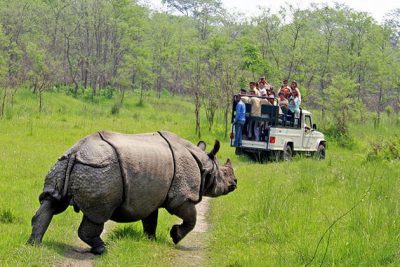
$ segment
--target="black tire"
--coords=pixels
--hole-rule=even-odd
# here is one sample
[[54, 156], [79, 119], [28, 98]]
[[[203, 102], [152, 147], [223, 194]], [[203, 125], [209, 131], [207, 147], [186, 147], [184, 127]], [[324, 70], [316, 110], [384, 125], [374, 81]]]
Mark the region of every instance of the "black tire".
[[318, 147], [317, 151], [314, 154], [314, 158], [318, 160], [322, 160], [325, 159], [326, 154], [326, 150], [324, 145], [322, 144], [321, 143]]
[[236, 147], [235, 150], [235, 155], [242, 155], [243, 153], [242, 149], [240, 147]]
[[293, 153], [292, 151], [292, 147], [288, 144], [287, 144], [284, 149], [282, 157], [284, 161], [291, 161]]

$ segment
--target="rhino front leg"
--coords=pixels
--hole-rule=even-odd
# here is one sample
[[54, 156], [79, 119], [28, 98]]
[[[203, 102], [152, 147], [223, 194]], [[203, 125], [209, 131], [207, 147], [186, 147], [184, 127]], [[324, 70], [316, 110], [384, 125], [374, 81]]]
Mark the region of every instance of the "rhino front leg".
[[173, 240], [174, 244], [176, 244], [181, 240], [195, 227], [197, 214], [195, 206], [195, 204], [190, 202], [186, 202], [182, 204], [182, 205], [175, 209], [171, 211], [171, 213], [181, 218], [183, 221], [181, 225], [174, 225], [170, 231], [170, 235]]
[[102, 254], [105, 250], [105, 246], [104, 243], [100, 237], [101, 234], [104, 228], [104, 223], [102, 223], [98, 224], [91, 221], [85, 216], [84, 215], [82, 221], [78, 230], [78, 235], [82, 241], [83, 241], [88, 244], [91, 248], [90, 252], [94, 254], [98, 255]]
[[48, 199], [46, 199], [42, 201], [42, 202], [39, 209], [33, 217], [31, 222], [32, 226], [32, 232], [30, 237], [27, 242], [27, 243], [32, 245], [37, 244], [41, 244], [42, 240], [43, 237], [51, 221], [55, 211], [55, 205], [54, 200]]
[[151, 239], [156, 240], [156, 232], [158, 216], [158, 209], [154, 210], [149, 216], [143, 219], [142, 220], [142, 221], [144, 232], [150, 240]]

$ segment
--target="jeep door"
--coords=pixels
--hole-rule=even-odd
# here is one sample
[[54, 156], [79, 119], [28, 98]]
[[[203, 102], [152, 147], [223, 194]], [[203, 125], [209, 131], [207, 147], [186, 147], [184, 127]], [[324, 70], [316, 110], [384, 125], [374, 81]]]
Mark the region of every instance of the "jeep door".
[[312, 120], [310, 115], [305, 115], [304, 118], [304, 122], [302, 126], [303, 134], [303, 141], [302, 143], [303, 149], [308, 150], [312, 147], [313, 139], [314, 139], [313, 136], [312, 124]]

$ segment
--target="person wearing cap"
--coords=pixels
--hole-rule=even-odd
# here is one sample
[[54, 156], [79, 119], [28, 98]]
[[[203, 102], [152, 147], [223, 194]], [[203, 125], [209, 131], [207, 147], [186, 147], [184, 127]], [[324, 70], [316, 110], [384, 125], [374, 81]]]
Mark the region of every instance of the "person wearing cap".
[[265, 89], [268, 90], [273, 90], [273, 88], [271, 84], [269, 84], [265, 76], [261, 76], [259, 80], [259, 82], [263, 82], [265, 86]]
[[241, 88], [239, 94], [242, 95], [247, 95], [247, 90], [243, 88]]
[[239, 94], [240, 95], [235, 95], [235, 102], [237, 102], [236, 106], [236, 110], [234, 122], [235, 127], [234, 146], [238, 147], [242, 146], [242, 133], [243, 127], [245, 123], [245, 117], [246, 109], [245, 105], [241, 99], [241, 95]]
[[291, 90], [293, 93], [294, 89], [297, 93], [297, 96], [301, 102], [301, 94], [298, 87], [297, 82], [294, 80], [292, 80], [291, 85]]

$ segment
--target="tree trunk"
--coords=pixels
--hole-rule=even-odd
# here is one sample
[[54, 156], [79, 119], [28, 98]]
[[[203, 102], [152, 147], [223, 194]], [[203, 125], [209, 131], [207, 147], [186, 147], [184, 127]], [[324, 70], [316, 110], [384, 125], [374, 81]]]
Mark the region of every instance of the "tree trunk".
[[381, 86], [379, 89], [378, 103], [377, 108], [377, 113], [376, 124], [375, 126], [376, 128], [379, 127], [380, 123], [381, 115], [381, 111], [383, 99], [383, 89]]
[[0, 117], [3, 117], [4, 115], [6, 100], [7, 92], [7, 88], [4, 89], [4, 94], [3, 94], [1, 107], [0, 112]]
[[143, 103], [143, 94], [144, 86], [144, 82], [142, 79], [141, 83], [140, 92], [140, 99], [139, 104], [142, 105]]
[[120, 101], [120, 105], [122, 105], [124, 101], [125, 91], [125, 89], [122, 89], [122, 92]]
[[39, 90], [39, 111], [41, 114], [42, 110], [42, 90]]
[[196, 90], [195, 93], [195, 109], [196, 125], [195, 132], [198, 136], [200, 139], [201, 135], [201, 131], [200, 110], [201, 105], [200, 100], [200, 96], [198, 90]]

